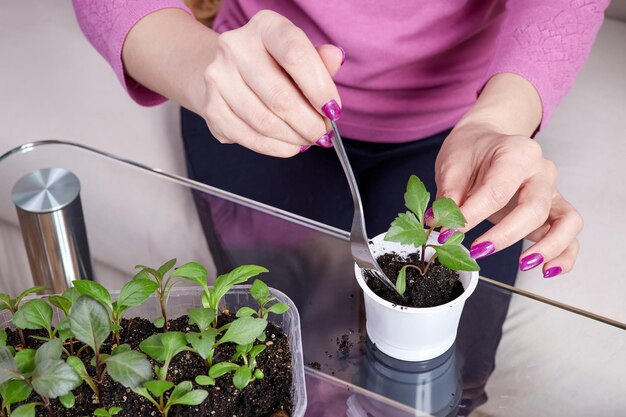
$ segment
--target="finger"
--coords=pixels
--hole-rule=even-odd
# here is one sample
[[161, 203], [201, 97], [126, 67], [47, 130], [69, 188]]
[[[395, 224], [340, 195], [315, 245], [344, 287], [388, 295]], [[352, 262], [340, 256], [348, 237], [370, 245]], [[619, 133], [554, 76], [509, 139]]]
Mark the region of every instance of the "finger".
[[525, 250], [521, 255], [520, 266], [521, 270], [526, 270], [534, 268], [544, 262], [550, 262], [560, 255], [570, 246], [582, 229], [583, 225], [583, 220], [574, 207], [561, 197], [558, 196], [553, 209], [555, 214], [553, 219], [549, 219], [551, 225], [547, 233], [533, 245]]
[[549, 262], [545, 263], [543, 269], [543, 274], [544, 278], [549, 278], [569, 272], [573, 267], [579, 251], [579, 243], [576, 238], [561, 254]]
[[311, 42], [304, 32], [284, 17], [267, 20], [268, 25], [263, 32], [262, 39], [265, 48], [276, 61], [290, 76], [314, 108], [321, 113], [323, 106], [332, 99], [341, 104], [337, 89], [328, 70]]
[[270, 110], [278, 117], [286, 122], [290, 127], [311, 144], [315, 142], [327, 132], [323, 117], [315, 110], [285, 73], [266, 52], [255, 58], [256, 66], [242, 66], [240, 72], [244, 81], [266, 106]]
[[315, 47], [322, 60], [326, 68], [332, 77], [336, 74], [343, 65], [346, 58], [345, 51], [341, 48], [337, 46], [329, 44], [325, 44]]
[[[527, 145], [526, 150], [520, 154], [509, 151], [502, 155], [494, 155], [490, 166], [481, 182], [470, 194], [460, 208], [467, 220], [467, 224], [464, 230], [469, 230], [507, 205], [517, 192], [526, 179], [537, 173], [541, 152], [539, 145]], [[530, 143], [535, 143], [531, 139], [527, 139]]]
[[214, 94], [211, 98], [210, 102], [212, 107], [208, 109], [206, 117], [208, 127], [212, 134], [222, 143], [237, 143], [249, 149], [261, 154], [278, 157], [290, 157], [300, 153], [300, 146], [294, 145], [264, 136], [250, 128], [250, 126], [235, 115], [226, 102], [218, 94]]
[[534, 176], [522, 185], [517, 196], [517, 204], [502, 220], [489, 229], [486, 233], [477, 238], [475, 242], [491, 242], [496, 250], [502, 250], [524, 238], [545, 223], [549, 216], [552, 203], [552, 197], [555, 191], [556, 169], [551, 172], [544, 170], [539, 174]]
[[271, 111], [265, 105], [245, 83], [237, 71], [233, 71], [223, 75], [222, 82], [218, 83], [217, 87], [222, 97], [236, 116], [237, 116], [261, 135], [299, 146], [310, 145], [310, 143], [294, 130], [284, 121], [277, 116]]

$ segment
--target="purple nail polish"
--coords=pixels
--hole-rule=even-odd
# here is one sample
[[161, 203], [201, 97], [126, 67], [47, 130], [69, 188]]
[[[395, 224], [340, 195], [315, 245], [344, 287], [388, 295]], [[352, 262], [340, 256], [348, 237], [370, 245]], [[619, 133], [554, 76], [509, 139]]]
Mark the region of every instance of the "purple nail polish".
[[474, 259], [479, 259], [487, 256], [495, 252], [495, 245], [489, 241], [485, 241], [480, 243], [473, 245], [470, 250], [470, 256]]
[[437, 240], [439, 244], [444, 244], [451, 236], [459, 231], [458, 229], [448, 229], [441, 233], [440, 233]]
[[322, 106], [322, 110], [327, 117], [331, 120], [334, 121], [338, 120], [341, 116], [341, 110], [337, 102], [333, 99], [332, 99]]
[[341, 65], [343, 65], [345, 62], [346, 58], [346, 54], [344, 48], [340, 46], [338, 46], [342, 54], [342, 58], [340, 64]]
[[539, 253], [533, 253], [526, 256], [520, 260], [519, 267], [521, 271], [527, 271], [536, 267], [542, 264], [544, 260], [543, 256]]
[[560, 274], [562, 272], [562, 268], [559, 266], [553, 266], [555, 267], [551, 267], [545, 270], [543, 274], [544, 278], [550, 278]]
[[332, 139], [334, 135], [334, 131], [329, 131], [320, 137], [316, 142], [317, 145], [324, 148], [332, 148], [333, 144], [332, 143]]
[[424, 216], [424, 224], [428, 224], [430, 222], [434, 219], [433, 208], [431, 207], [427, 209]]
[[304, 145], [303, 147], [302, 145], [299, 152], [302, 153], [308, 150], [311, 146], [312, 145]]

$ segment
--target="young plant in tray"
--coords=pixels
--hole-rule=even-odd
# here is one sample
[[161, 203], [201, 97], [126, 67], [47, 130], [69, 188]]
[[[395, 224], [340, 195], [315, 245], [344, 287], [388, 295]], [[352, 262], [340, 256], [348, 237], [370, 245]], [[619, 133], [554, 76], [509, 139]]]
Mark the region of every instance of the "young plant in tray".
[[[39, 405], [45, 407], [51, 417], [55, 415], [51, 405], [50, 400], [57, 397], [64, 406], [71, 408], [74, 403], [74, 396], [72, 390], [80, 385], [81, 379], [67, 363], [62, 359], [62, 342], [59, 338], [44, 343], [38, 350], [28, 349], [21, 350], [14, 355], [6, 346], [0, 347], [0, 394], [3, 398], [3, 409], [7, 416], [20, 417], [32, 417], [35, 413], [35, 406]], [[33, 390], [41, 397], [41, 402], [24, 404], [12, 411], [9, 407], [20, 400], [25, 401]]]
[[[7, 310], [10, 312], [12, 318], [14, 318], [16, 313], [20, 310], [21, 303], [26, 296], [40, 292], [49, 290], [48, 287], [39, 286], [35, 286], [26, 290], [20, 294], [15, 298], [11, 298], [9, 294], [0, 293], [0, 311]], [[22, 346], [26, 347], [26, 340], [22, 329], [18, 327], [17, 332]]]
[[93, 350], [92, 364], [95, 368], [95, 376], [89, 375], [82, 361], [76, 356], [68, 357], [68, 363], [76, 373], [93, 390], [101, 404], [101, 389], [105, 372], [115, 381], [128, 388], [139, 387], [146, 381], [152, 379], [152, 366], [146, 357], [142, 353], [131, 350], [128, 345], [119, 345], [112, 350], [110, 355], [101, 352], [102, 346], [111, 334], [112, 324], [108, 311], [99, 301], [89, 296], [80, 296], [73, 305], [69, 318], [71, 331], [74, 337]]
[[[478, 271], [479, 267], [475, 260], [471, 258], [468, 252], [461, 244], [464, 238], [464, 233], [456, 232], [442, 245], [436, 245], [427, 243], [431, 233], [435, 228], [459, 229], [465, 226], [467, 222], [456, 203], [451, 198], [440, 198], [432, 203], [432, 219], [425, 219], [430, 198], [430, 194], [418, 177], [412, 175], [409, 180], [404, 198], [405, 206], [410, 210], [398, 215], [385, 235], [384, 240], [421, 247], [421, 259], [418, 265], [406, 265], [400, 269], [396, 281], [396, 289], [402, 296], [406, 290], [406, 276], [408, 267], [417, 270], [420, 276], [425, 276], [436, 257], [442, 265], [456, 271]], [[426, 261], [424, 255], [429, 247], [435, 251], [430, 260]]]
[[271, 296], [268, 286], [263, 281], [256, 279], [251, 286], [250, 291], [251, 295], [257, 302], [259, 306], [259, 310], [255, 310], [249, 307], [241, 307], [237, 312], [237, 317], [242, 317], [253, 316], [255, 315], [260, 318], [266, 318], [269, 313], [279, 314], [283, 314], [288, 310], [288, 306], [284, 303], [280, 302], [275, 303], [268, 307], [269, 303], [276, 300], [276, 298]]
[[94, 411], [93, 415], [96, 417], [113, 417], [118, 414], [123, 410], [121, 409], [123, 408], [114, 406], [115, 407], [105, 408], [98, 408]]

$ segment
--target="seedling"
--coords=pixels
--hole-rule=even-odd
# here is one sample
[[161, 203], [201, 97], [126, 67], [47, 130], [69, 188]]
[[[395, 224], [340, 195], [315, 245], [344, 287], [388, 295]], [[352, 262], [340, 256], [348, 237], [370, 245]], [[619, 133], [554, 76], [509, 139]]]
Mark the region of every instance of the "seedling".
[[167, 332], [169, 327], [168, 320], [168, 311], [167, 304], [171, 290], [176, 284], [175, 275], [171, 274], [166, 278], [167, 273], [175, 266], [177, 261], [175, 258], [168, 261], [156, 269], [142, 265], [137, 265], [134, 267], [140, 269], [131, 282], [139, 279], [146, 280], [152, 280], [157, 284], [155, 289], [159, 299], [162, 316], [154, 322], [155, 326], [161, 327]]
[[156, 374], [158, 379], [166, 381], [171, 361], [175, 356], [184, 351], [190, 350], [187, 346], [187, 340], [184, 333], [180, 332], [165, 332], [167, 333], [156, 334], [144, 340], [139, 346], [142, 351], [154, 359], [163, 363], [162, 367], [155, 367]]
[[23, 304], [15, 314], [13, 317], [13, 324], [19, 329], [25, 329], [36, 330], [40, 329], [45, 330], [48, 334], [48, 340], [56, 338], [56, 332], [53, 328], [52, 324], [53, 314], [53, 310], [51, 306], [42, 299], [33, 299]]
[[19, 416], [34, 416], [35, 406], [40, 405], [46, 408], [50, 417], [54, 416], [54, 411], [51, 406], [50, 399], [58, 398], [63, 405], [67, 407], [73, 406], [74, 396], [71, 391], [80, 385], [81, 379], [66, 362], [61, 359], [62, 351], [62, 343], [60, 339], [55, 339], [43, 344], [36, 352], [31, 349], [23, 349], [14, 356], [8, 348], [0, 346], [0, 384], [7, 384], [6, 394], [2, 394], [5, 401], [11, 395], [16, 393], [8, 389], [8, 384], [13, 384], [19, 392], [17, 398], [24, 397], [28, 391], [35, 391], [41, 398], [42, 402], [26, 404], [8, 413], [14, 417]]
[[264, 374], [261, 369], [257, 368], [256, 357], [265, 350], [266, 346], [262, 344], [254, 346], [251, 342], [250, 344], [238, 345], [232, 360], [236, 361], [241, 358], [243, 361], [243, 365], [239, 365], [233, 362], [221, 362], [212, 366], [209, 371], [209, 377], [216, 379], [230, 372], [234, 372], [232, 381], [234, 386], [240, 390], [244, 389], [249, 383], [257, 379], [264, 379]]
[[199, 332], [189, 332], [185, 335], [187, 341], [191, 346], [191, 350], [198, 354], [205, 362], [208, 370], [212, 363], [216, 338], [219, 330], [212, 327], [216, 314], [216, 310], [211, 308], [190, 308], [188, 311], [189, 323], [198, 327]]
[[94, 411], [93, 415], [96, 417], [112, 417], [116, 415], [122, 411], [122, 407], [114, 407], [116, 406], [108, 408], [98, 408]]
[[[456, 203], [451, 198], [440, 198], [432, 203], [433, 216], [431, 225], [425, 225], [425, 215], [430, 199], [430, 195], [421, 180], [413, 174], [409, 180], [404, 196], [405, 206], [410, 210], [405, 213], [400, 213], [392, 223], [383, 240], [421, 247], [421, 260], [419, 265], [405, 265], [399, 272], [396, 281], [396, 289], [402, 296], [406, 290], [406, 275], [408, 267], [416, 269], [421, 276], [425, 276], [436, 257], [442, 265], [456, 271], [478, 271], [479, 267], [475, 260], [471, 258], [468, 252], [461, 244], [464, 238], [464, 234], [460, 232], [455, 233], [442, 245], [436, 245], [428, 243], [430, 235], [434, 229], [442, 227], [450, 229], [459, 229], [465, 226], [467, 222]], [[435, 251], [430, 260], [426, 262], [424, 254], [429, 247]]]
[[[177, 404], [184, 405], [193, 406], [201, 404], [208, 396], [208, 392], [204, 390], [194, 389], [190, 381], [184, 381], [175, 386], [172, 382], [159, 380], [157, 381], [147, 381], [142, 388], [133, 388], [132, 391], [148, 400], [155, 405], [163, 417], [167, 417], [169, 411], [172, 406]], [[173, 388], [168, 398], [165, 401], [164, 394]]]
[[[205, 360], [208, 370], [208, 375], [201, 375], [196, 377], [195, 381], [200, 385], [215, 385], [215, 377], [211, 375], [211, 370], [219, 364], [213, 364], [213, 357], [216, 346], [229, 342], [238, 345], [251, 345], [260, 335], [264, 333], [267, 323], [265, 319], [249, 317], [241, 317], [223, 327], [227, 329], [223, 336], [216, 342], [211, 344], [209, 339], [204, 347], [205, 350], [201, 353], [196, 350]], [[222, 328], [217, 331], [220, 332]]]
[[[246, 265], [238, 267], [226, 274], [218, 276], [213, 287], [209, 287], [207, 283], [207, 270], [202, 265], [192, 262], [175, 269], [173, 275], [195, 282], [203, 288], [202, 304], [206, 308], [211, 308], [218, 312], [220, 301], [224, 296], [234, 285], [241, 284], [247, 281], [251, 278], [261, 273], [268, 272], [266, 268], [254, 265]], [[213, 327], [217, 327], [217, 315], [213, 321]]]
[[136, 278], [127, 282], [120, 291], [119, 297], [116, 301], [112, 301], [111, 295], [106, 288], [96, 282], [87, 280], [75, 280], [73, 284], [77, 292], [81, 295], [87, 295], [99, 302], [111, 313], [112, 330], [117, 343], [119, 343], [120, 337], [119, 332], [121, 329], [121, 321], [124, 313], [132, 307], [139, 306], [154, 293], [158, 285], [150, 279]]
[[152, 367], [145, 355], [130, 349], [129, 345], [121, 345], [112, 350], [111, 355], [104, 354], [99, 351], [103, 344], [111, 334], [111, 323], [108, 312], [102, 304], [89, 296], [82, 296], [76, 300], [69, 316], [70, 327], [74, 337], [92, 349], [94, 353], [92, 362], [95, 369], [95, 376], [89, 376], [81, 360], [76, 357], [69, 357], [68, 362], [72, 368], [92, 389], [101, 404], [101, 386], [106, 372], [115, 381], [128, 388], [139, 387], [146, 381], [152, 379]]
[[260, 308], [256, 311], [249, 307], [243, 307], [238, 310], [237, 317], [243, 317], [255, 315], [260, 318], [266, 318], [269, 313], [280, 314], [284, 314], [289, 308], [287, 304], [280, 302], [275, 303], [270, 306], [267, 305], [272, 301], [276, 300], [276, 298], [270, 295], [269, 287], [262, 281], [258, 279], [256, 279], [251, 286], [250, 291], [251, 295], [257, 302]]
[[[8, 294], [0, 293], [0, 311], [7, 310], [11, 313], [12, 319], [20, 309], [20, 305], [24, 298], [29, 295], [49, 290], [49, 287], [40, 286], [36, 286], [26, 290], [13, 299]], [[18, 336], [23, 347], [27, 346], [24, 334], [22, 329], [18, 328], [17, 330]]]
[[[12, 417], [12, 406], [28, 399], [32, 391], [31, 386], [26, 382], [22, 380], [9, 380], [0, 385], [1, 408], [0, 413], [0, 417]], [[26, 409], [19, 410], [18, 408], [13, 412], [18, 416], [26, 410]]]

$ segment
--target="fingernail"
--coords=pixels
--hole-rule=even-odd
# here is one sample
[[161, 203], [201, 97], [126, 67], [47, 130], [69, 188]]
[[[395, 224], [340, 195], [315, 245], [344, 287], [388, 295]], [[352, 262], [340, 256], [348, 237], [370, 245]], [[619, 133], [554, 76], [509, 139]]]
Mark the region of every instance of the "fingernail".
[[308, 150], [311, 146], [312, 145], [304, 145], [303, 147], [302, 145], [299, 152], [302, 153]]
[[496, 250], [495, 245], [489, 241], [485, 241], [480, 243], [473, 245], [470, 250], [470, 256], [474, 259], [479, 259], [487, 256], [491, 254]]
[[440, 244], [444, 244], [451, 236], [459, 231], [458, 229], [448, 229], [438, 235], [438, 243]]
[[543, 276], [545, 278], [550, 278], [560, 274], [562, 272], [562, 268], [559, 266], [556, 266], [549, 268], [544, 271]]
[[332, 99], [322, 106], [322, 110], [327, 117], [331, 120], [334, 121], [338, 120], [341, 116], [341, 110], [337, 102], [333, 99]]
[[519, 264], [520, 271], [527, 271], [536, 267], [542, 264], [544, 260], [543, 256], [539, 253], [533, 253], [529, 255], [522, 258]]
[[433, 220], [434, 216], [432, 207], [431, 207], [427, 209], [424, 216], [424, 224], [427, 224]]
[[342, 58], [340, 64], [341, 65], [343, 65], [345, 62], [346, 58], [346, 54], [344, 48], [340, 46], [338, 46], [342, 54]]
[[317, 145], [324, 148], [332, 148], [333, 144], [332, 143], [332, 138], [334, 135], [334, 131], [330, 131], [320, 137], [316, 142]]

